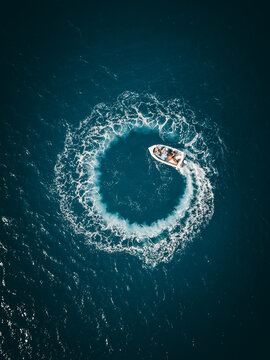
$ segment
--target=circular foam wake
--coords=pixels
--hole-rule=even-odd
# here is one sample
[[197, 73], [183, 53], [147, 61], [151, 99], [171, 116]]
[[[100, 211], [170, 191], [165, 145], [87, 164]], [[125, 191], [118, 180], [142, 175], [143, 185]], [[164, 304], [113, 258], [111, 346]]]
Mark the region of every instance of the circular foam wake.
[[[102, 250], [110, 252], [119, 251], [124, 251], [137, 256], [147, 264], [153, 266], [171, 259], [175, 251], [184, 248], [187, 242], [192, 240], [202, 226], [208, 223], [214, 211], [213, 192], [210, 180], [214, 178], [216, 172], [212, 152], [208, 147], [205, 139], [209, 137], [209, 128], [205, 120], [199, 125], [194, 114], [181, 100], [174, 100], [162, 102], [150, 94], [141, 95], [129, 92], [124, 92], [113, 105], [97, 104], [88, 118], [82, 121], [78, 129], [72, 130], [68, 129], [63, 153], [59, 154], [57, 163], [55, 167], [56, 179], [56, 184], [60, 197], [60, 206], [62, 212], [72, 225], [76, 233], [85, 235], [89, 243]], [[165, 143], [184, 150], [186, 154], [185, 164], [181, 172], [185, 179], [185, 190], [178, 203], [166, 218], [156, 220], [150, 224], [131, 223], [117, 213], [110, 213], [102, 197], [100, 189], [100, 162], [106, 152], [118, 138], [126, 137], [132, 130], [144, 129], [158, 133]], [[158, 164], [153, 159], [149, 159], [149, 167], [154, 163], [161, 173], [166, 165]]]
[[163, 143], [157, 132], [149, 131], [144, 128], [139, 131], [131, 131], [128, 136], [119, 138], [102, 156], [100, 160], [100, 165], [99, 192], [102, 198], [102, 202], [107, 205], [107, 212], [116, 213], [121, 217], [128, 220], [131, 223], [145, 224], [149, 225], [156, 221], [167, 217], [175, 208], [178, 205], [180, 197], [184, 194], [186, 180], [184, 176], [179, 176], [179, 173], [169, 166], [163, 166], [161, 171], [156, 167], [156, 163], [150, 155], [148, 148], [151, 144]]

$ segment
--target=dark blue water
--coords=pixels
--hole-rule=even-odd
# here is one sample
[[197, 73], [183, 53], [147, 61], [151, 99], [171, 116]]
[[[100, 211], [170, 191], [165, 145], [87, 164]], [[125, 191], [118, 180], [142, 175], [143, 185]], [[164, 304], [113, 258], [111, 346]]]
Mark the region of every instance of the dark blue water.
[[[266, 5], [213, 6], [175, 3], [66, 5], [58, 2], [54, 6], [35, 4], [14, 4], [2, 9], [2, 20], [0, 163], [1, 186], [0, 199], [0, 278], [1, 282], [0, 353], [2, 359], [266, 359], [269, 355], [268, 341], [269, 302], [268, 137], [269, 125], [268, 96], [269, 55]], [[188, 177], [162, 165], [156, 165], [147, 150], [148, 146], [161, 141], [187, 151], [187, 168], [191, 169], [193, 194], [182, 217], [173, 216], [171, 230], [165, 226], [169, 216], [178, 209], [187, 189]], [[135, 108], [140, 110], [141, 119], [158, 119], [159, 124], [168, 117], [172, 123], [160, 132], [148, 126], [148, 132], [131, 129], [137, 118]], [[110, 137], [119, 130], [116, 119], [131, 127], [124, 137], [122, 131], [114, 143]], [[91, 178], [94, 152], [98, 150], [98, 162], [93, 169], [98, 178]], [[155, 235], [145, 235], [152, 223], [157, 224]], [[105, 151], [100, 153], [100, 144], [109, 144]], [[165, 240], [161, 253], [155, 248]], [[106, 215], [116, 215], [111, 224]], [[126, 229], [119, 231], [120, 224], [127, 224]], [[108, 104], [96, 109], [98, 103]]]
[[156, 167], [156, 163], [152, 161], [148, 148], [154, 144], [162, 143], [162, 139], [156, 134], [145, 134], [142, 132], [134, 132], [127, 137], [119, 139], [105, 154], [102, 158], [100, 167], [101, 177], [100, 181], [101, 185], [100, 191], [104, 202], [107, 206], [107, 210], [112, 213], [119, 213], [122, 217], [126, 218], [132, 223], [145, 223], [149, 225], [160, 218], [166, 218], [178, 204], [180, 199], [184, 192], [185, 183], [185, 179], [176, 172], [174, 168], [162, 166], [162, 177]]

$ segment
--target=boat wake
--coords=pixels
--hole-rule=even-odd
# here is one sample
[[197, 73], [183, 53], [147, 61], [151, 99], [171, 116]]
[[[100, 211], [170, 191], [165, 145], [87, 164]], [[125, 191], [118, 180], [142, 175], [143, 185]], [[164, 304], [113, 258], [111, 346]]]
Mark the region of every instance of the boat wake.
[[[199, 122], [194, 113], [180, 100], [161, 101], [151, 94], [138, 94], [131, 92], [125, 92], [118, 97], [116, 102], [112, 105], [100, 104], [96, 105], [88, 118], [81, 122], [78, 128], [73, 130], [68, 129], [65, 142], [64, 151], [59, 155], [55, 168], [55, 182], [59, 195], [61, 212], [68, 220], [76, 233], [83, 234], [89, 243], [98, 249], [109, 252], [124, 251], [137, 256], [146, 264], [155, 267], [158, 263], [170, 261], [176, 251], [181, 251], [209, 221], [214, 213], [214, 202], [213, 185], [217, 172], [215, 165], [214, 151], [209, 145], [215, 142], [215, 134], [205, 119]], [[134, 130], [145, 130], [157, 132], [164, 143], [171, 143], [176, 147], [184, 150], [186, 155], [185, 164], [179, 175], [185, 177], [185, 189], [177, 205], [165, 218], [156, 220], [150, 224], [131, 223], [128, 219], [124, 219], [119, 213], [110, 213], [101, 193], [101, 180], [100, 164], [102, 159], [113, 144], [120, 138], [126, 137]]]

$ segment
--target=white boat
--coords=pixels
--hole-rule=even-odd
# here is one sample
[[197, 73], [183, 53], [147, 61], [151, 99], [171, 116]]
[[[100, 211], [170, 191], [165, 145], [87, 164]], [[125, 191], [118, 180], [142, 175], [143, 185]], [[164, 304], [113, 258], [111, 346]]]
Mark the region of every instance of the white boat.
[[148, 148], [149, 151], [152, 157], [156, 160], [160, 162], [173, 167], [180, 170], [183, 165], [185, 154], [184, 152], [169, 146], [158, 144], [159, 145], [154, 145]]

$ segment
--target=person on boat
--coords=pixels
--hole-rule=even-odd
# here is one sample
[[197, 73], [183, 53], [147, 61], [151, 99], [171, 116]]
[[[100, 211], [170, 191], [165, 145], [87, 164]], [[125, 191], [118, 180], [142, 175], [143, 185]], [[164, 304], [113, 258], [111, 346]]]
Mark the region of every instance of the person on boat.
[[157, 145], [154, 149], [153, 153], [156, 155], [160, 155], [160, 151]]
[[175, 165], [178, 165], [178, 160], [177, 160], [173, 157], [176, 155], [174, 151], [171, 151], [171, 153], [167, 155], [166, 160], [166, 161], [171, 163]]

